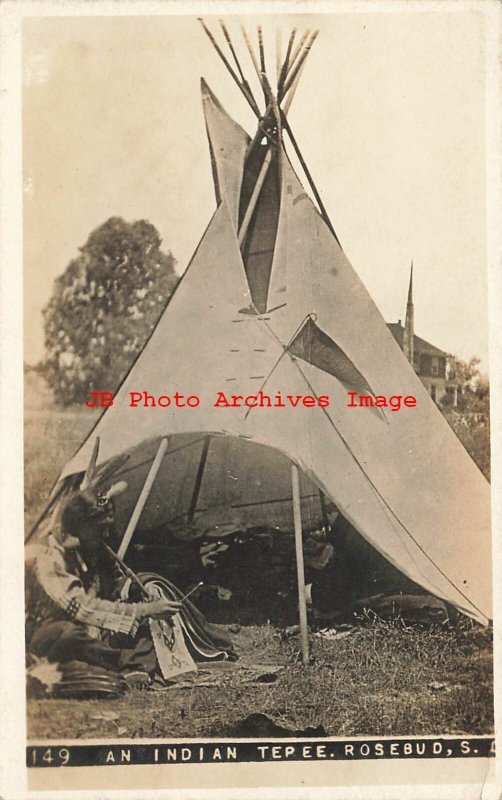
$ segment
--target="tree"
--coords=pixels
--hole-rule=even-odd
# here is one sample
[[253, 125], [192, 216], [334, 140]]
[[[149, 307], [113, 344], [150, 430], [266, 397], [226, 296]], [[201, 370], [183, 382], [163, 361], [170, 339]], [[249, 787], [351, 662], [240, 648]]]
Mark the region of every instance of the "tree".
[[473, 459], [488, 480], [490, 479], [490, 397], [488, 377], [479, 371], [480, 358], [475, 357], [466, 362], [454, 357], [452, 367], [455, 379], [460, 388], [457, 408], [451, 407], [451, 396], [446, 396], [442, 401], [443, 413], [451, 427]]
[[44, 320], [46, 355], [41, 367], [57, 401], [65, 405], [83, 401], [90, 391], [115, 391], [153, 330], [177, 281], [174, 270], [175, 260], [171, 253], [162, 253], [160, 236], [154, 226], [145, 220], [129, 223], [118, 217], [113, 217], [91, 233], [79, 256], [71, 261], [63, 275], [56, 280], [52, 297], [43, 312]]

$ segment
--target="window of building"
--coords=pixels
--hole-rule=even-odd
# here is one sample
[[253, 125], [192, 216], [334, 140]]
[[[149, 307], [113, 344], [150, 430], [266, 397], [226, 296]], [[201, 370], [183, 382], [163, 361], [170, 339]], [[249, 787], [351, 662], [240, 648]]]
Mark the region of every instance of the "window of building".
[[436, 377], [439, 376], [439, 358], [436, 356], [432, 356], [431, 363], [431, 374]]

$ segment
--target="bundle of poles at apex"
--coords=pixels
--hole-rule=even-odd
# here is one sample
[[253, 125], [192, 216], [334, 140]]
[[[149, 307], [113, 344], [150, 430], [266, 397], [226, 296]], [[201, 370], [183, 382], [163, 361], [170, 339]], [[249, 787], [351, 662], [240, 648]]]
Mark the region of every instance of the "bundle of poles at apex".
[[275, 151], [282, 140], [283, 130], [287, 133], [292, 146], [308, 181], [323, 218], [337, 242], [341, 246], [337, 235], [328, 215], [312, 176], [303, 157], [287, 117], [310, 51], [320, 31], [307, 29], [299, 38], [296, 29], [291, 30], [284, 59], [282, 59], [281, 32], [277, 30], [276, 45], [276, 89], [275, 94], [267, 72], [262, 26], [257, 26], [258, 57], [246, 29], [242, 25], [240, 30], [264, 96], [265, 108], [263, 115], [241, 67], [235, 47], [225, 23], [219, 19], [220, 27], [236, 69], [232, 67], [229, 59], [204, 20], [198, 19], [213, 46], [246, 100], [259, 122], [257, 133], [249, 149], [250, 154], [255, 144], [265, 136], [268, 141], [268, 148], [244, 216], [241, 220], [238, 235], [239, 244], [242, 248], [261, 191]]

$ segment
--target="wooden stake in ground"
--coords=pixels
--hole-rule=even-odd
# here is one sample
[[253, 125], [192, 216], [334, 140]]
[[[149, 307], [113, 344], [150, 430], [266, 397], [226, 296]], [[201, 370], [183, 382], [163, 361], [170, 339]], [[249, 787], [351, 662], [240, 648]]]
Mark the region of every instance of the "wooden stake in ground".
[[119, 548], [117, 552], [118, 557], [123, 559], [126, 552], [139, 519], [156, 477], [167, 448], [168, 441], [165, 437], [160, 443], [155, 458], [152, 463], [147, 477], [125, 532]]
[[296, 560], [298, 593], [299, 615], [301, 644], [302, 662], [306, 666], [309, 662], [309, 649], [305, 585], [301, 515], [299, 474], [298, 467], [292, 463], [291, 468], [292, 493], [293, 503]]

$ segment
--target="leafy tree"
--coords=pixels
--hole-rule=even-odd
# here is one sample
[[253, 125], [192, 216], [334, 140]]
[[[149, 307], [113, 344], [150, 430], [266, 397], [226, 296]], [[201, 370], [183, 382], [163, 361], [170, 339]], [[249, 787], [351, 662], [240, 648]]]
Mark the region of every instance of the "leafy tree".
[[490, 397], [488, 377], [480, 372], [479, 367], [480, 359], [475, 357], [466, 362], [454, 357], [452, 366], [455, 378], [460, 388], [457, 408], [452, 408], [450, 395], [442, 399], [443, 412], [450, 425], [486, 478], [490, 480]]
[[129, 223], [118, 217], [113, 217], [91, 233], [79, 256], [71, 261], [63, 275], [56, 280], [52, 297], [44, 310], [44, 322], [46, 353], [41, 369], [57, 401], [65, 405], [83, 401], [90, 391], [115, 391], [155, 326], [177, 281], [174, 270], [175, 260], [171, 253], [162, 253], [160, 236], [154, 226], [145, 220]]

